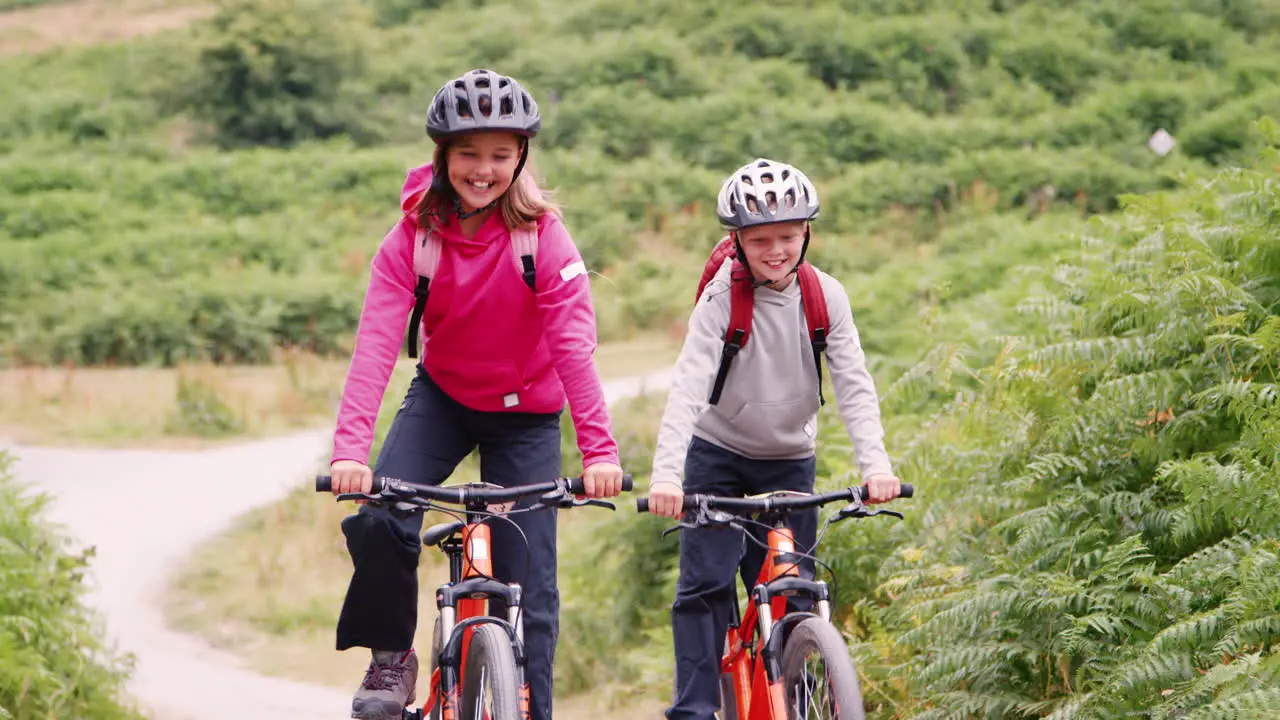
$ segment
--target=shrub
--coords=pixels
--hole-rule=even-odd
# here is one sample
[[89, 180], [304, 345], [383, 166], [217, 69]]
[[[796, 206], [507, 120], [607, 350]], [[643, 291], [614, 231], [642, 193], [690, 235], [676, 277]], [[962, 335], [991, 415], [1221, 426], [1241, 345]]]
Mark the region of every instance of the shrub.
[[306, 139], [321, 138], [358, 130], [357, 98], [350, 96], [343, 80], [360, 72], [364, 50], [360, 26], [364, 19], [353, 12], [353, 5], [312, 0], [221, 0], [218, 14], [212, 18], [203, 37], [198, 72], [182, 91], [195, 115], [212, 121], [222, 146], [257, 145], [291, 145]]
[[71, 553], [67, 538], [47, 525], [45, 510], [46, 497], [33, 495], [11, 475], [12, 457], [0, 451], [0, 685], [0, 716], [14, 720], [42, 720], [57, 717], [103, 720], [140, 720], [123, 699], [123, 686], [130, 663], [107, 648], [97, 615], [85, 605], [83, 575], [93, 556], [93, 548]]

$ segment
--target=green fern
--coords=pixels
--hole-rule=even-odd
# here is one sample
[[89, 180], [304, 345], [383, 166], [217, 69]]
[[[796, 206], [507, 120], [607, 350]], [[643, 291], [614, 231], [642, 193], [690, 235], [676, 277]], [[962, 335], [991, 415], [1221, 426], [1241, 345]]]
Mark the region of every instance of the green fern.
[[[1075, 259], [1044, 268], [1031, 297], [1010, 303], [1022, 320], [1043, 324], [1020, 334], [969, 340], [965, 356], [966, 392], [921, 415], [918, 430], [904, 445], [903, 476], [920, 479], [925, 492], [911, 525], [910, 554], [894, 553], [881, 566], [881, 610], [865, 606], [898, 662], [880, 666], [911, 685], [894, 718], [1202, 718], [1257, 717], [1280, 706], [1280, 502], [1276, 447], [1280, 447], [1280, 248], [1280, 185], [1273, 170], [1233, 169], [1166, 192], [1127, 199], [1123, 216], [1096, 220], [1079, 237]], [[920, 408], [908, 388], [955, 388], [956, 368], [941, 346], [905, 375], [886, 402], [906, 413]], [[928, 495], [928, 477], [966, 477], [963, 494]]]

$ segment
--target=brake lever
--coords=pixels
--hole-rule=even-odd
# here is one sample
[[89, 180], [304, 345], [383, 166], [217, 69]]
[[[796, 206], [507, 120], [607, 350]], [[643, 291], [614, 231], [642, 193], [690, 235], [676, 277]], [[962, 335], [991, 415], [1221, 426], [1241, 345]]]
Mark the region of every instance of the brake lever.
[[593, 498], [584, 498], [571, 495], [563, 490], [555, 490], [542, 495], [539, 500], [542, 505], [565, 509], [576, 507], [594, 506], [601, 507], [611, 510], [616, 511], [616, 506], [610, 502]]
[[868, 508], [860, 502], [854, 502], [842, 509], [837, 515], [837, 519], [841, 520], [849, 518], [865, 518], [883, 514], [893, 516], [899, 519], [904, 519], [903, 514], [897, 511], [885, 509], [878, 509], [872, 510]]
[[373, 502], [384, 502], [389, 499], [381, 493], [376, 495], [364, 493], [344, 493], [336, 495], [336, 501], [339, 502], [361, 499]]
[[676, 525], [669, 527], [663, 530], [660, 537], [665, 537], [672, 533], [682, 529], [693, 529], [698, 527], [698, 525], [690, 523], [681, 522]]

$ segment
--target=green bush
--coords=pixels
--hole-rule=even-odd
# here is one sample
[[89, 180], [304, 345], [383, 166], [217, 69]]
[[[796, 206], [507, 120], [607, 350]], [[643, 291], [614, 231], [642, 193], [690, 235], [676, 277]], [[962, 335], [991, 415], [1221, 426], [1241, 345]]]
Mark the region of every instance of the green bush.
[[[879, 619], [863, 650], [869, 669], [909, 679], [914, 718], [942, 718], [954, 713], [1094, 718], [1154, 712], [1153, 717], [1260, 717], [1280, 699], [1280, 615], [1276, 614], [1280, 519], [1269, 499], [1279, 490], [1270, 441], [1276, 430], [1274, 359], [1280, 357], [1280, 255], [1273, 241], [1280, 202], [1274, 169], [1226, 171], [1174, 192], [1127, 199], [1124, 219], [1093, 225], [1072, 264], [1055, 269], [1046, 291], [1025, 306], [1061, 323], [1034, 336], [992, 338], [1005, 350], [990, 363], [968, 365], [960, 375], [978, 380], [932, 417], [903, 453], [903, 470], [921, 481], [923, 505], [899, 531], [879, 577], [884, 611], [862, 608]], [[873, 658], [890, 641], [904, 664], [894, 667]]]
[[304, 140], [358, 132], [361, 119], [355, 107], [361, 99], [348, 93], [347, 77], [361, 72], [365, 42], [359, 30], [363, 17], [353, 12], [353, 5], [312, 0], [221, 0], [218, 13], [210, 21], [200, 49], [198, 70], [182, 90], [194, 112], [211, 120], [223, 147], [246, 145], [288, 146]]
[[96, 720], [139, 720], [139, 716], [123, 701], [122, 692], [129, 665], [126, 658], [119, 657], [106, 646], [97, 616], [84, 603], [83, 575], [93, 556], [93, 548], [75, 553], [68, 551], [66, 538], [46, 524], [45, 497], [32, 495], [11, 473], [12, 457], [0, 451], [0, 716], [14, 720], [44, 720], [48, 718], [92, 718]]

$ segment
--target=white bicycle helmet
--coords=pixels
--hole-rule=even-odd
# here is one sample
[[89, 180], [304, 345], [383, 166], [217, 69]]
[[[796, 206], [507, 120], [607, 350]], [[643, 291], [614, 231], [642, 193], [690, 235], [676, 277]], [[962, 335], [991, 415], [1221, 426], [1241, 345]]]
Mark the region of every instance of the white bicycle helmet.
[[791, 221], [808, 221], [818, 216], [821, 207], [816, 189], [803, 173], [789, 164], [758, 158], [735, 171], [723, 184], [718, 197], [717, 214], [723, 226], [732, 230], [740, 230], [752, 226]]

